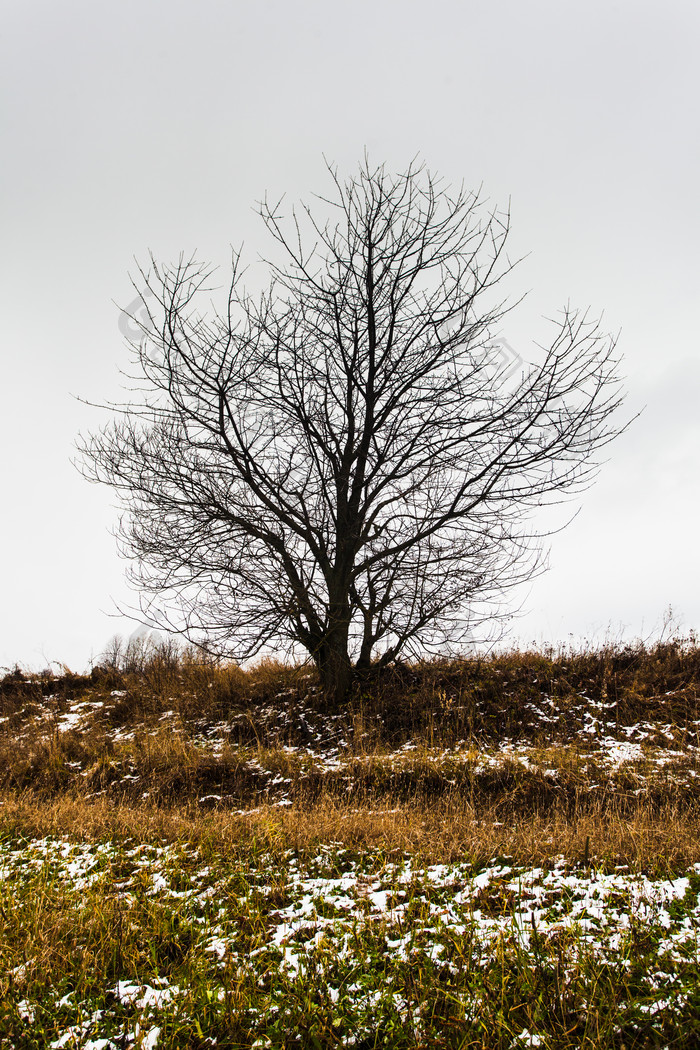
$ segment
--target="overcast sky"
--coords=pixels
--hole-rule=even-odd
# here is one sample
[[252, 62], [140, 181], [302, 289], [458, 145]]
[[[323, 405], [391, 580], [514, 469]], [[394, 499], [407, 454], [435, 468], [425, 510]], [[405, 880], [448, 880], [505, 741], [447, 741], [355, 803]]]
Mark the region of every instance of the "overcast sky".
[[530, 253], [510, 278], [509, 292], [528, 299], [508, 320], [503, 334], [525, 359], [547, 332], [542, 318], [570, 303], [602, 313], [625, 358], [629, 412], [646, 411], [614, 446], [598, 482], [580, 501], [578, 518], [552, 541], [550, 574], [533, 583], [512, 637], [537, 642], [651, 634], [670, 604], [685, 628], [700, 626], [698, 537], [700, 420], [700, 340], [697, 308], [700, 271], [700, 106], [700, 7], [695, 0], [569, 2], [362, 0], [349, 4], [316, 0], [55, 2], [5, 2], [0, 60], [3, 94], [0, 474], [2, 583], [0, 665], [40, 668], [52, 659], [82, 669], [116, 631], [128, 634], [135, 625], [110, 617], [116, 603], [130, 600], [111, 530], [116, 521], [115, 498], [83, 480], [70, 462], [75, 435], [98, 424], [99, 415], [76, 400], [119, 397], [119, 368], [127, 363], [117, 308], [133, 300], [128, 275], [149, 251], [170, 262], [183, 250], [224, 266], [232, 243], [253, 259], [269, 247], [253, 205], [267, 191], [294, 199], [329, 190], [322, 155], [352, 175], [366, 147], [371, 159], [400, 171], [416, 153], [451, 183], [480, 187], [494, 205], [512, 204], [511, 256]]

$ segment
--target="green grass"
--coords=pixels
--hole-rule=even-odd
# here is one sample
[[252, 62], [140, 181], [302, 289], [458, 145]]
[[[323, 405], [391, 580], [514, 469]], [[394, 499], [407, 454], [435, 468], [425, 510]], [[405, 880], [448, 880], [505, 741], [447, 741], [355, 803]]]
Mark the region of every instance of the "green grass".
[[0, 1028], [7, 1047], [77, 1046], [242, 1047], [254, 1046], [548, 1047], [694, 1046], [700, 1038], [697, 925], [700, 914], [700, 865], [680, 880], [651, 879], [624, 871], [605, 873], [557, 864], [549, 869], [521, 869], [503, 857], [480, 869], [466, 860], [452, 865], [425, 865], [415, 858], [329, 846], [309, 854], [252, 847], [227, 857], [170, 843], [158, 846], [130, 841], [81, 844], [45, 839], [4, 841], [0, 854], [2, 868], [0, 969], [4, 973]]

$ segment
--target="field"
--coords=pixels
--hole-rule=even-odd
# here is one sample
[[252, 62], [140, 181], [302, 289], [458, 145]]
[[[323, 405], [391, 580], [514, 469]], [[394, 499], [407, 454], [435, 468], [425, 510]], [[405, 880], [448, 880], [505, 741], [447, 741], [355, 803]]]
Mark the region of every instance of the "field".
[[328, 710], [310, 669], [267, 662], [247, 672], [174, 649], [119, 648], [89, 675], [8, 673], [0, 682], [0, 1048], [242, 1048], [247, 1047], [615, 1048], [700, 1047], [700, 649], [694, 637], [661, 643], [576, 652], [518, 652], [460, 661], [404, 665], [367, 676], [344, 711]]

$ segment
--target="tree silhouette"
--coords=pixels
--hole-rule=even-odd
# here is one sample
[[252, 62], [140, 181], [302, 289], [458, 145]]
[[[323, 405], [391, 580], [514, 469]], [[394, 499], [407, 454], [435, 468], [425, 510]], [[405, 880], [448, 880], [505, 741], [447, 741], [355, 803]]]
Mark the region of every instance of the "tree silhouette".
[[542, 536], [527, 526], [532, 508], [585, 488], [599, 466], [595, 454], [622, 429], [612, 419], [622, 399], [612, 338], [580, 312], [563, 310], [538, 363], [514, 370], [493, 334], [508, 309], [498, 287], [512, 268], [505, 255], [509, 216], [486, 211], [478, 196], [462, 190], [453, 195], [420, 166], [394, 176], [365, 162], [345, 183], [332, 168], [333, 194], [295, 212], [285, 224], [278, 206], [263, 202], [259, 213], [285, 261], [270, 264], [270, 289], [255, 299], [243, 290], [240, 256], [235, 252], [225, 309], [202, 314], [196, 306], [212, 274], [193, 259], [140, 272], [144, 282], [137, 320], [143, 338], [133, 344], [139, 393], [104, 430], [80, 442], [86, 476], [116, 487], [124, 503], [119, 537], [141, 591], [143, 618], [160, 626], [167, 622], [211, 648], [242, 660], [271, 645], [305, 649], [318, 667], [327, 696], [338, 703], [346, 697], [354, 669], [461, 641], [501, 607], [507, 590], [542, 569]]

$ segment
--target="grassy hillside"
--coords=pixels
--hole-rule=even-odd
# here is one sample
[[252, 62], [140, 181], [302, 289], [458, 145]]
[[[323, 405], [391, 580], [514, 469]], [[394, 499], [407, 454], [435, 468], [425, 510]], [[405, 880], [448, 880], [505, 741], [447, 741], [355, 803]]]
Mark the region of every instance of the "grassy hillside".
[[407, 1047], [630, 1047], [700, 1045], [697, 933], [700, 922], [700, 649], [692, 637], [662, 644], [574, 653], [514, 653], [478, 659], [399, 666], [361, 681], [346, 710], [328, 710], [312, 670], [267, 662], [248, 672], [173, 650], [116, 649], [90, 676], [7, 674], [0, 690], [0, 1047]]

